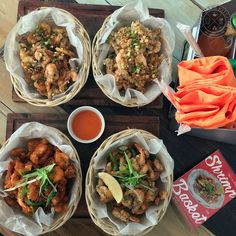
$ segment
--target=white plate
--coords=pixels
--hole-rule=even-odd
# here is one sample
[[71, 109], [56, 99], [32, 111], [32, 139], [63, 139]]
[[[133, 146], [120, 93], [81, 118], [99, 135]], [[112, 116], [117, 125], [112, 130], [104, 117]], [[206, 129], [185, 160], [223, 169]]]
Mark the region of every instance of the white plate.
[[196, 169], [191, 172], [188, 178], [188, 184], [191, 195], [192, 193], [193, 198], [197, 200], [200, 204], [207, 208], [213, 209], [217, 209], [221, 207], [223, 205], [224, 199], [224, 193], [223, 193], [219, 196], [218, 197], [217, 201], [212, 203], [209, 203], [204, 200], [199, 193], [195, 191], [194, 186], [194, 184], [196, 180], [199, 175], [204, 175], [202, 176], [208, 177], [214, 180], [214, 184], [216, 184], [217, 188], [223, 188], [221, 184], [217, 178], [206, 171], [201, 169]]

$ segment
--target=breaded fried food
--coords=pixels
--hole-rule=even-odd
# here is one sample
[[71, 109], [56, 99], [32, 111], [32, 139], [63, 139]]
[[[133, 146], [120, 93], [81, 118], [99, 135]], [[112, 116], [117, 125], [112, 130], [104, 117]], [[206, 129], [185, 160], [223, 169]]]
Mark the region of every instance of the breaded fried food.
[[37, 138], [28, 140], [27, 144], [27, 148], [22, 147], [18, 147], [11, 150], [10, 154], [13, 159], [9, 164], [7, 172], [4, 181], [4, 188], [9, 195], [4, 199], [9, 206], [20, 208], [24, 214], [29, 215], [36, 211], [38, 207], [42, 207], [45, 211], [49, 211], [53, 206], [55, 212], [59, 213], [67, 210], [68, 204], [68, 186], [71, 180], [76, 177], [77, 171], [75, 166], [66, 154], [48, 142], [48, 140], [46, 139]]
[[123, 197], [121, 202], [117, 203], [109, 188], [102, 179], [99, 178], [95, 188], [99, 198], [102, 203], [109, 204], [109, 206], [112, 210], [112, 215], [124, 222], [140, 222], [141, 218], [150, 206], [160, 204], [160, 202], [168, 198], [168, 192], [161, 188], [157, 181], [159, 178], [161, 173], [165, 170], [163, 165], [160, 160], [156, 157], [151, 156], [149, 152], [140, 145], [134, 142], [133, 144], [120, 146], [113, 150], [109, 154], [108, 161], [104, 171], [108, 173], [115, 179], [122, 190]]
[[121, 27], [117, 32], [112, 32], [108, 40], [108, 44], [111, 46], [111, 50], [104, 62], [106, 69], [106, 73], [111, 74], [115, 77], [115, 81], [117, 86], [119, 90], [127, 90], [127, 88], [135, 89], [143, 93], [145, 92], [147, 86], [154, 80], [160, 78], [159, 71], [159, 67], [164, 57], [161, 51], [162, 47], [161, 29], [150, 29], [141, 24], [139, 21], [132, 22], [130, 27]]
[[52, 26], [45, 22], [41, 22], [35, 30], [22, 36], [19, 41], [19, 54], [21, 65], [23, 69], [25, 77], [24, 78], [28, 84], [36, 89], [39, 93], [41, 95], [51, 100], [56, 95], [65, 92], [73, 82], [77, 80], [78, 68], [74, 69], [70, 68], [69, 60], [76, 57], [76, 49], [70, 44], [66, 29], [64, 27]]

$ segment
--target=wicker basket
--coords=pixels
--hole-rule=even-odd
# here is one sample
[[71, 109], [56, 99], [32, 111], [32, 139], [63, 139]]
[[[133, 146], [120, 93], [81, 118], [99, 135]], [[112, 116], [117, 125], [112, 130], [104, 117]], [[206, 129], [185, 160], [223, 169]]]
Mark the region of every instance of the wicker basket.
[[[20, 98], [31, 104], [36, 106], [47, 107], [51, 107], [59, 105], [67, 102], [73, 98], [82, 88], [85, 84], [87, 80], [89, 72], [91, 61], [91, 45], [89, 36], [87, 32], [79, 20], [73, 16], [73, 15], [66, 11], [58, 8], [58, 10], [59, 10], [66, 14], [73, 19], [73, 20], [75, 24], [75, 32], [76, 34], [80, 39], [83, 46], [83, 55], [82, 64], [80, 68], [80, 74], [82, 75], [80, 79], [80, 82], [75, 85], [74, 86], [68, 93], [61, 97], [54, 99], [50, 100], [46, 98], [29, 98], [24, 92], [19, 84], [18, 80], [11, 75], [10, 75], [13, 86], [16, 93]], [[36, 10], [37, 11], [38, 10], [45, 9], [45, 7], [43, 7]]]
[[[75, 199], [66, 212], [63, 213], [58, 215], [57, 218], [53, 224], [49, 226], [43, 225], [43, 230], [41, 234], [41, 235], [55, 230], [62, 226], [65, 222], [71, 218], [77, 208], [77, 206], [80, 200], [82, 192], [82, 173], [81, 169], [79, 156], [75, 148], [71, 142], [68, 137], [58, 130], [56, 128], [48, 127], [50, 129], [54, 129], [63, 141], [64, 144], [71, 146], [75, 154], [74, 159], [76, 160], [75, 164], [78, 171], [77, 175], [74, 182], [76, 191], [75, 192]], [[8, 139], [3, 145], [1, 149], [0, 148], [0, 153], [5, 148], [9, 141]]]
[[[145, 139], [145, 140], [149, 140], [157, 137], [148, 132], [143, 130], [135, 129], [128, 129], [112, 135], [104, 141], [94, 154], [92, 158], [87, 172], [86, 179], [86, 188], [85, 193], [86, 201], [89, 213], [94, 223], [106, 233], [112, 235], [119, 235], [118, 230], [114, 224], [107, 218], [98, 219], [96, 215], [96, 211], [92, 206], [92, 194], [95, 193], [94, 178], [96, 174], [94, 167], [94, 158], [106, 148], [114, 142], [120, 139], [134, 134], [137, 132], [141, 133]], [[160, 222], [166, 211], [170, 201], [172, 193], [173, 177], [173, 173], [170, 173], [172, 174], [168, 176], [168, 181], [166, 184], [166, 188], [168, 192], [168, 198], [164, 201], [163, 206], [157, 213], [157, 222]], [[139, 236], [144, 235], [153, 229], [154, 226], [147, 228], [146, 230], [141, 233], [138, 234], [134, 234]]]
[[[99, 46], [99, 42], [98, 41], [104, 33], [104, 31], [106, 27], [106, 25], [110, 19], [111, 16], [108, 16], [105, 20], [102, 26], [96, 34], [93, 40], [92, 45], [92, 63], [93, 75], [94, 77], [103, 75], [102, 71], [100, 69], [98, 64], [98, 60], [101, 50]], [[127, 101], [121, 101], [115, 97], [111, 96], [109, 92], [106, 90], [104, 86], [103, 86], [95, 80], [97, 84], [105, 95], [115, 102], [120, 104], [126, 107], [139, 107], [144, 106], [150, 103], [156, 99], [159, 95], [159, 94], [152, 100], [150, 102], [141, 104], [142, 105], [138, 104], [138, 100], [135, 98], [133, 98]], [[169, 61], [169, 68], [171, 74], [172, 68], [172, 63], [173, 62]]]

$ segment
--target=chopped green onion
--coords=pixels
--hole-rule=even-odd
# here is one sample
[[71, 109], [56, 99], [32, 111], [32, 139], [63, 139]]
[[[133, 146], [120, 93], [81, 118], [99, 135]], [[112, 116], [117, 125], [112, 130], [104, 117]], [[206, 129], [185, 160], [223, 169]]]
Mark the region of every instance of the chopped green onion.
[[50, 204], [53, 198], [55, 197], [56, 193], [56, 192], [52, 190], [48, 196], [47, 198], [46, 207]]
[[28, 190], [27, 185], [24, 185], [22, 189], [20, 194], [21, 198], [25, 198], [24, 197], [28, 192]]
[[114, 165], [113, 170], [116, 171], [119, 169], [118, 162], [117, 158], [114, 156], [113, 156], [111, 152], [109, 154], [110, 158]]
[[33, 202], [26, 198], [24, 201], [28, 206], [45, 206], [46, 203], [44, 202]]
[[54, 63], [58, 61], [58, 59], [57, 58], [53, 58], [52, 61], [52, 63]]
[[32, 173], [30, 173], [23, 175], [23, 177], [25, 180], [27, 182], [29, 178], [38, 178], [40, 182], [40, 186], [39, 195], [41, 195], [43, 191], [46, 187], [45, 188], [45, 184], [50, 184], [54, 190], [55, 191], [57, 191], [55, 186], [54, 185], [50, 180], [48, 176], [49, 174], [52, 170], [55, 165], [55, 163], [53, 164], [39, 169], [35, 169]]
[[145, 188], [153, 192], [154, 192], [154, 190], [148, 186], [146, 185], [142, 182], [142, 181], [138, 184]]
[[136, 65], [132, 68], [132, 73], [139, 73], [141, 69], [141, 67]]
[[125, 158], [128, 165], [130, 175], [134, 174], [133, 173], [133, 169], [131, 161], [125, 151], [124, 152]]

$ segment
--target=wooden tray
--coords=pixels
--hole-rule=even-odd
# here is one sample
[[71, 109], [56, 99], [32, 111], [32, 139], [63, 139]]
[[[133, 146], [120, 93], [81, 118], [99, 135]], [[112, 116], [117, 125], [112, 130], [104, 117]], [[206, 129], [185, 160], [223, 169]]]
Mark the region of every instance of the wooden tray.
[[50, 126], [54, 127], [58, 129], [70, 137], [79, 154], [81, 162], [81, 166], [83, 175], [83, 191], [81, 200], [77, 209], [73, 217], [88, 218], [89, 216], [85, 202], [84, 193], [84, 181], [91, 157], [96, 150], [103, 141], [106, 138], [112, 134], [123, 130], [129, 128], [134, 128], [143, 129], [152, 133], [156, 136], [159, 136], [159, 130], [160, 124], [159, 117], [155, 116], [142, 116], [141, 120], [139, 116], [117, 115], [104, 115], [106, 125], [105, 130], [103, 134], [99, 140], [91, 144], [85, 144], [79, 143], [73, 140], [69, 134], [67, 130], [66, 123], [68, 115], [44, 114], [38, 114], [34, 113], [30, 114], [14, 113], [9, 113], [7, 117], [7, 124], [6, 139], [8, 139], [14, 131], [18, 129], [21, 125], [27, 122], [35, 121]]
[[[30, 0], [20, 0], [18, 10], [18, 18], [40, 7], [55, 7], [62, 8], [67, 11], [71, 13], [79, 19], [86, 29], [89, 34], [91, 41], [101, 26], [105, 18], [118, 8], [113, 6], [94, 5], [90, 5], [80, 4], [68, 2], [59, 2], [57, 1], [49, 2]], [[80, 91], [78, 95], [73, 98], [73, 99], [66, 104], [71, 105], [79, 105], [77, 106], [86, 105], [91, 105], [114, 106], [121, 106], [108, 98], [104, 95], [95, 82], [92, 74], [90, 70], [89, 78], [84, 88]], [[163, 106], [163, 96], [161, 95], [154, 101], [148, 105], [143, 108], [152, 108], [161, 109]], [[150, 9], [150, 14], [154, 16], [164, 18], [164, 11], [160, 9]], [[12, 100], [15, 102], [26, 102], [18, 97], [13, 88], [12, 91]]]

